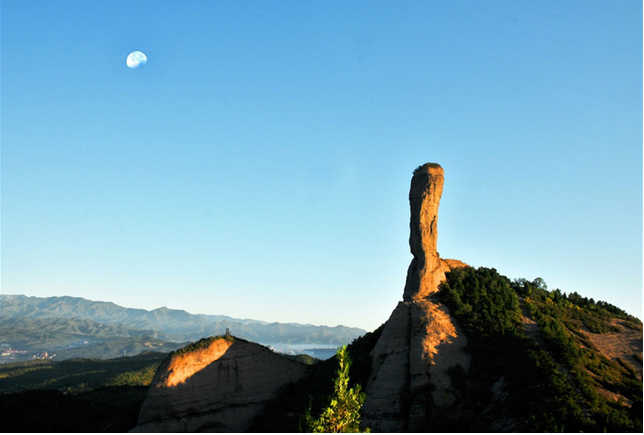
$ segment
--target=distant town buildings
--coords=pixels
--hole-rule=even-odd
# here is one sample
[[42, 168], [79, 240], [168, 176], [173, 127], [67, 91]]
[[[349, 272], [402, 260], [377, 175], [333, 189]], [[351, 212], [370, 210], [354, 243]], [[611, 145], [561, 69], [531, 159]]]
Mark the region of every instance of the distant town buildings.
[[0, 363], [5, 363], [23, 361], [31, 359], [54, 359], [56, 356], [56, 354], [51, 354], [47, 351], [42, 351], [38, 353], [32, 354], [28, 351], [20, 350], [15, 350], [8, 346], [7, 346], [0, 349]]

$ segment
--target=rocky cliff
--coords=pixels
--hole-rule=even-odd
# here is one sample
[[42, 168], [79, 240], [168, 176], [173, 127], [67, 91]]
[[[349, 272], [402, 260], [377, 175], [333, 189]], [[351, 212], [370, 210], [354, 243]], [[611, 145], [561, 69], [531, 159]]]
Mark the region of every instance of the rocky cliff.
[[411, 211], [409, 244], [413, 258], [409, 267], [402, 301], [398, 305], [387, 322], [372, 354], [372, 369], [366, 389], [366, 398], [363, 410], [363, 425], [380, 432], [418, 431], [433, 411], [443, 412], [448, 410], [453, 414], [458, 411], [454, 406], [454, 396], [448, 370], [452, 367], [459, 365], [467, 371], [469, 367], [469, 357], [464, 350], [467, 340], [445, 306], [438, 301], [435, 295], [448, 270], [467, 265], [456, 260], [442, 260], [437, 251], [437, 217], [444, 179], [443, 169], [437, 164], [428, 163], [416, 169], [412, 179], [409, 197]]
[[260, 345], [231, 337], [205, 339], [197, 344], [173, 353], [157, 370], [140, 413], [138, 423], [133, 432], [245, 432], [254, 417], [260, 413], [265, 403], [274, 397], [282, 387], [303, 377], [307, 371], [307, 366], [285, 358]]

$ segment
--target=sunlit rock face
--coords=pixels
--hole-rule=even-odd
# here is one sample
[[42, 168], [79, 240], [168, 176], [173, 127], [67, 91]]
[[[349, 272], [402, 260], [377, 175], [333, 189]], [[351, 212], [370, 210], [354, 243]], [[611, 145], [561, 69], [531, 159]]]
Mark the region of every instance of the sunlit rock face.
[[167, 366], [160, 374], [156, 388], [163, 388], [176, 387], [190, 382], [193, 376], [200, 372], [213, 362], [219, 360], [229, 349], [232, 345], [234, 341], [223, 339], [219, 339], [212, 342], [208, 347], [188, 353], [175, 356], [169, 360]]
[[445, 278], [437, 249], [437, 227], [439, 203], [442, 195], [444, 180], [444, 170], [437, 164], [426, 164], [415, 170], [411, 183], [409, 198], [411, 211], [409, 240], [411, 252], [414, 257], [408, 269], [407, 280], [403, 295], [405, 301], [421, 299], [438, 290], [438, 286]]
[[305, 365], [285, 358], [260, 345], [239, 339], [229, 340], [220, 337], [204, 348], [171, 356], [159, 368], [153, 380], [140, 413], [138, 423], [133, 432], [243, 432], [247, 430], [253, 418], [261, 412], [265, 403], [274, 397], [282, 386], [300, 379], [306, 374], [307, 369]]
[[442, 260], [437, 253], [437, 224], [438, 208], [443, 188], [443, 169], [438, 165], [429, 163], [420, 167], [414, 172], [409, 195], [411, 212], [410, 227], [410, 249], [414, 257], [409, 267], [402, 301], [394, 310], [372, 352], [372, 369], [366, 390], [366, 398], [363, 409], [363, 426], [378, 432], [424, 431], [431, 412], [448, 412], [453, 416], [459, 412], [450, 378], [447, 372], [453, 366], [460, 365], [467, 371], [469, 367], [469, 356], [464, 350], [467, 340], [446, 307], [437, 300], [436, 293], [441, 282], [445, 280], [445, 272], [467, 265], [457, 260]]

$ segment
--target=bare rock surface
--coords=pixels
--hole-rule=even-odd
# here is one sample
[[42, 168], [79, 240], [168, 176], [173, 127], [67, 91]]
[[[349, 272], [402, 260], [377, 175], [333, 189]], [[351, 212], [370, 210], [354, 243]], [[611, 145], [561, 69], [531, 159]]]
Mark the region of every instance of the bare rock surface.
[[439, 165], [428, 163], [416, 169], [412, 179], [409, 197], [411, 211], [410, 226], [410, 249], [414, 257], [409, 267], [403, 297], [405, 301], [423, 298], [438, 290], [438, 285], [445, 279], [440, 258], [437, 249], [437, 232], [438, 208], [442, 193], [444, 180], [443, 170]]
[[442, 269], [444, 273], [450, 272], [452, 270], [460, 268], [469, 267], [469, 265], [459, 260], [451, 259], [442, 259], [441, 257], [441, 263]]
[[437, 164], [426, 164], [416, 170], [412, 179], [409, 198], [411, 211], [410, 228], [410, 249], [414, 257], [409, 267], [402, 301], [398, 305], [387, 322], [379, 339], [372, 352], [372, 369], [366, 390], [366, 398], [363, 409], [363, 425], [377, 432], [420, 431], [432, 410], [455, 412], [454, 407], [455, 398], [448, 370], [458, 364], [468, 371], [470, 356], [463, 350], [468, 341], [446, 308], [435, 296], [441, 282], [445, 280], [445, 273], [454, 268], [468, 266], [457, 260], [442, 260], [437, 251], [437, 221], [438, 209], [443, 187], [443, 169]]
[[400, 302], [386, 323], [379, 339], [371, 354], [372, 358], [372, 368], [371, 375], [366, 388], [366, 397], [363, 408], [363, 418], [362, 423], [377, 432], [401, 432], [408, 413], [410, 392], [409, 371], [411, 324], [411, 302]]
[[171, 356], [158, 368], [140, 413], [138, 423], [132, 432], [243, 432], [248, 428], [253, 418], [261, 412], [265, 403], [275, 397], [280, 388], [303, 377], [307, 370], [305, 365], [285, 358], [260, 345], [238, 339], [233, 342], [220, 337], [204, 348]]

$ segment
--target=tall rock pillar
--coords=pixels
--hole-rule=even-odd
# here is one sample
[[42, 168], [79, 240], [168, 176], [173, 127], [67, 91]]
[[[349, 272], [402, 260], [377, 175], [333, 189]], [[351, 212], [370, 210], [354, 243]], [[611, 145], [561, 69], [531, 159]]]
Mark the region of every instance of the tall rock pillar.
[[413, 258], [409, 267], [402, 301], [397, 306], [386, 323], [380, 337], [371, 354], [372, 360], [371, 374], [366, 388], [366, 397], [363, 409], [363, 425], [371, 428], [375, 432], [423, 432], [430, 429], [432, 415], [436, 412], [454, 415], [456, 399], [448, 369], [460, 364], [467, 372], [469, 365], [469, 357], [464, 351], [467, 340], [445, 306], [436, 297], [439, 285], [445, 278], [445, 272], [454, 264], [458, 267], [466, 265], [457, 261], [446, 262], [440, 258], [436, 249], [437, 239], [437, 214], [443, 187], [443, 169], [437, 164], [428, 163], [416, 169], [412, 179], [409, 197], [411, 212], [409, 242]]
[[409, 196], [411, 213], [409, 241], [411, 252], [414, 257], [408, 269], [407, 280], [403, 295], [403, 300], [408, 301], [421, 299], [438, 290], [438, 286], [445, 278], [442, 268], [441, 260], [437, 251], [437, 224], [439, 204], [443, 190], [444, 176], [443, 170], [438, 164], [428, 163], [416, 169], [412, 178]]

